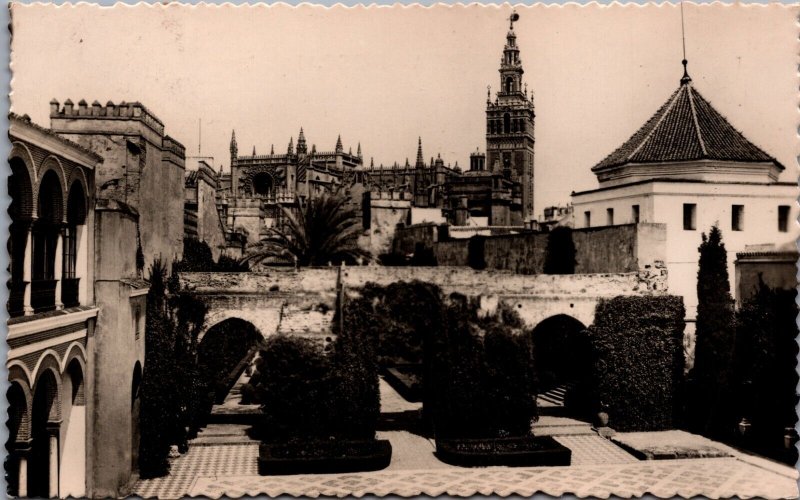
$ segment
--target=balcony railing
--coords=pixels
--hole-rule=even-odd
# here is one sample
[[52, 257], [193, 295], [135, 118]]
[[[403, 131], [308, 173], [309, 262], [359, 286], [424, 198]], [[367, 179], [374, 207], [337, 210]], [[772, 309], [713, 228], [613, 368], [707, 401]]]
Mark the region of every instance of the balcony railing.
[[9, 297], [7, 305], [8, 312], [10, 317], [22, 316], [24, 313], [24, 295], [26, 287], [26, 282], [22, 281], [12, 281], [8, 283], [9, 293]]
[[65, 308], [68, 307], [74, 307], [79, 305], [79, 286], [80, 278], [64, 278], [62, 281], [62, 302]]
[[31, 282], [31, 305], [35, 313], [51, 311], [55, 309], [55, 298], [56, 280], [35, 280]]

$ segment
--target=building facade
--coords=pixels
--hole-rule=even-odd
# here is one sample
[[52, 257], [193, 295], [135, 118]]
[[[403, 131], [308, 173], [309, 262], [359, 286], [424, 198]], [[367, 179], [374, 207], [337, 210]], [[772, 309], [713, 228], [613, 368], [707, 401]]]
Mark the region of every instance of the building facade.
[[[707, 233], [715, 223], [721, 229], [728, 254], [728, 273], [731, 280], [735, 277], [734, 261], [737, 252], [746, 252], [750, 245], [766, 245], [778, 249], [794, 247], [797, 234], [795, 221], [798, 214], [796, 203], [796, 184], [779, 182], [778, 177], [784, 166], [744, 137], [694, 87], [686, 70], [678, 88], [659, 110], [632, 137], [593, 168], [600, 184], [597, 189], [573, 194], [574, 228], [580, 228], [644, 222], [667, 223], [666, 254], [670, 292], [683, 296], [687, 307], [687, 319], [692, 320], [696, 317], [696, 285], [701, 234]], [[736, 288], [731, 282], [731, 291], [736, 296]]]
[[98, 155], [31, 122], [28, 116], [9, 116], [9, 137], [11, 141], [9, 192], [11, 196], [9, 254], [10, 281], [7, 366], [10, 384], [7, 395], [9, 408], [6, 472], [10, 494], [22, 497], [83, 497], [87, 492], [87, 437], [90, 431], [91, 398], [87, 397], [95, 381], [91, 367], [91, 351], [98, 313], [95, 302], [94, 175], [102, 161]]

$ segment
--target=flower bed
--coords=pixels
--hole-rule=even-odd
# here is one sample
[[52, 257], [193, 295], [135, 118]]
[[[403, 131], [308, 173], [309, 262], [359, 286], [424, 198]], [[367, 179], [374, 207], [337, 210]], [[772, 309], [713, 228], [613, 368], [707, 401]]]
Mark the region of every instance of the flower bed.
[[384, 371], [384, 379], [405, 399], [410, 402], [421, 402], [423, 397], [422, 386], [422, 365], [415, 365], [407, 364], [386, 368]]
[[525, 436], [519, 437], [484, 439], [460, 439], [436, 440], [436, 454], [442, 461], [452, 465], [471, 467], [480, 466], [569, 466], [571, 461], [571, 451], [549, 436]]
[[335, 441], [295, 441], [277, 444], [262, 443], [259, 448], [258, 469], [260, 475], [280, 475], [310, 473], [338, 473], [382, 470], [390, 464], [392, 451], [391, 444], [386, 440], [373, 440], [357, 441], [337, 440]]

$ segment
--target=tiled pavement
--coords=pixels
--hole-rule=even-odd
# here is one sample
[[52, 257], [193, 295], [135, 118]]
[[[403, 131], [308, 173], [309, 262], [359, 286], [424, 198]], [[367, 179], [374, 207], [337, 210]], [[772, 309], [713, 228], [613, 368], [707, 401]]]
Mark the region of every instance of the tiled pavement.
[[[555, 496], [570, 493], [580, 496], [607, 497], [611, 495], [622, 497], [640, 496], [647, 492], [660, 497], [705, 495], [710, 498], [738, 497], [796, 498], [798, 494], [796, 475], [791, 468], [745, 457], [711, 458], [676, 460], [639, 461], [612, 443], [594, 433], [579, 421], [543, 416], [537, 426], [573, 451], [572, 465], [567, 467], [507, 468], [500, 467], [467, 469], [445, 465], [435, 458], [433, 444], [430, 440], [402, 431], [381, 431], [378, 437], [389, 439], [393, 445], [392, 463], [384, 471], [349, 474], [272, 476], [257, 476], [258, 444], [193, 446], [188, 453], [174, 461], [170, 477], [136, 482], [133, 494], [144, 497], [175, 498], [200, 495], [209, 497], [255, 495], [330, 496], [397, 495], [401, 496], [445, 494], [459, 496], [478, 494], [531, 495], [539, 491]], [[382, 412], [403, 412], [420, 408], [418, 403], [408, 403], [381, 380]]]

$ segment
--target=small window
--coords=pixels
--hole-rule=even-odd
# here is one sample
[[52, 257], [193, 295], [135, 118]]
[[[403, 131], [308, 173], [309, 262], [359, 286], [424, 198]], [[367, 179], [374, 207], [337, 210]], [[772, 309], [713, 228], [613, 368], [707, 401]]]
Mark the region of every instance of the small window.
[[684, 230], [696, 230], [696, 214], [697, 204], [683, 204], [683, 226]]
[[607, 211], [607, 225], [612, 226], [610, 225], [614, 225], [614, 209], [612, 208], [608, 208]]
[[584, 214], [584, 226], [587, 227], [591, 227], [591, 211], [585, 211]]
[[784, 205], [778, 206], [778, 232], [788, 232], [789, 219], [790, 211], [790, 206]]
[[638, 204], [636, 205], [632, 205], [632, 222], [636, 224], [640, 223], [640, 208]]
[[731, 227], [732, 231], [743, 231], [744, 213], [744, 205], [732, 205], [731, 223]]

